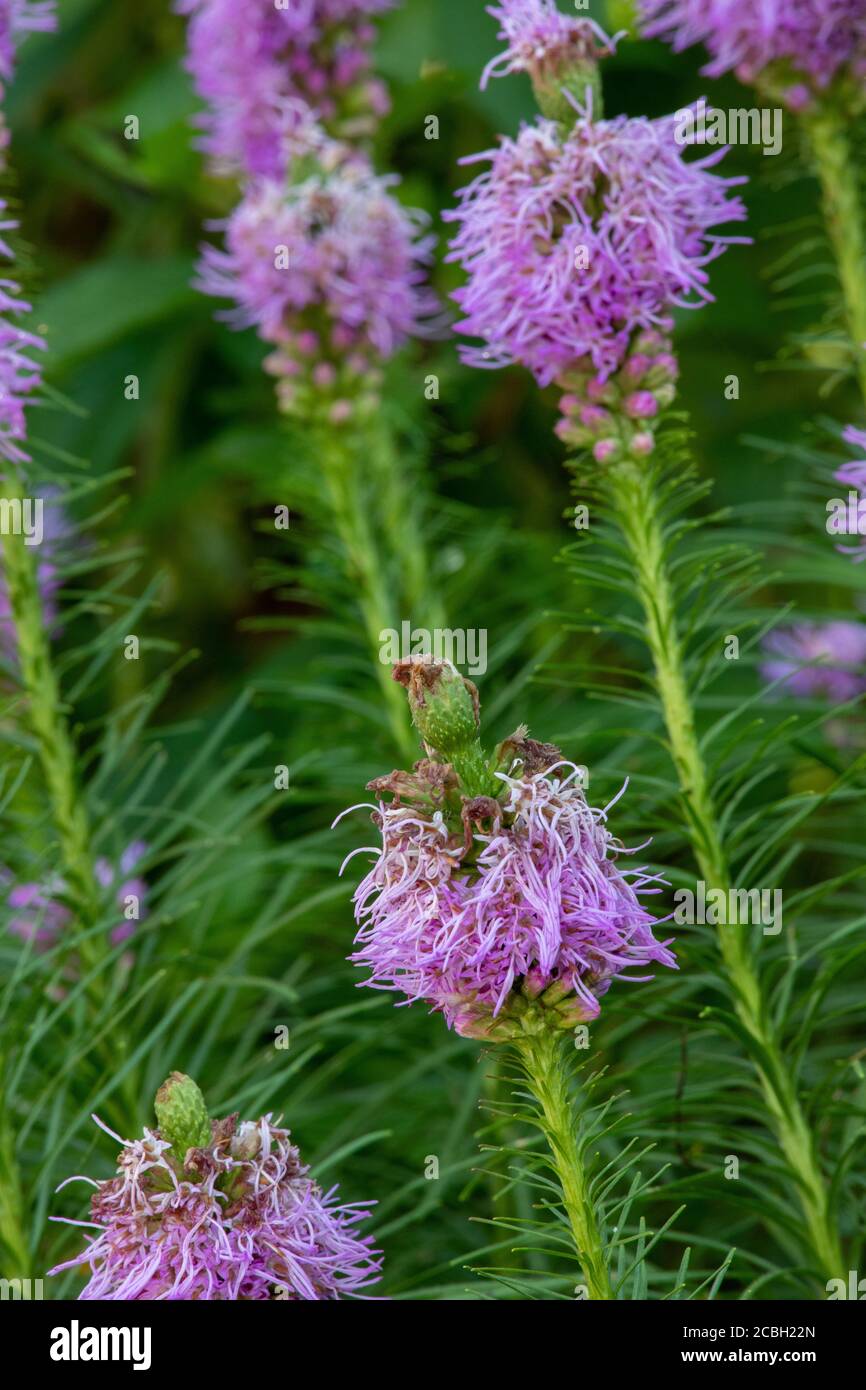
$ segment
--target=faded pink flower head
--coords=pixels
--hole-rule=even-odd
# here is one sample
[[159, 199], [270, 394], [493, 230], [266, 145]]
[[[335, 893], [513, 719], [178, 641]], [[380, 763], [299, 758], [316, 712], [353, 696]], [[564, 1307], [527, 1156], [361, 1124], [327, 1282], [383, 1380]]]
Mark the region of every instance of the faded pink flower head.
[[269, 1116], [238, 1124], [237, 1116], [207, 1124], [199, 1145], [178, 1151], [161, 1131], [145, 1129], [141, 1140], [124, 1140], [95, 1120], [121, 1147], [115, 1177], [95, 1183], [90, 1223], [97, 1231], [80, 1254], [48, 1271], [52, 1276], [72, 1267], [86, 1269], [90, 1276], [79, 1300], [138, 1301], [266, 1301], [333, 1300], [358, 1293], [380, 1279], [381, 1255], [355, 1229], [369, 1215], [368, 1204], [338, 1205], [335, 1187], [325, 1192], [311, 1179], [288, 1132]]

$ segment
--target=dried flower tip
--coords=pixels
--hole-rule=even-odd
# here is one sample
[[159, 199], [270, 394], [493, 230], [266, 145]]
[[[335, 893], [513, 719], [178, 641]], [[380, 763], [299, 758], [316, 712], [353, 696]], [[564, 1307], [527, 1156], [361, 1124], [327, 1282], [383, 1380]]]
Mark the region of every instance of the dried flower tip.
[[406, 688], [414, 722], [426, 746], [447, 757], [469, 747], [477, 740], [480, 724], [478, 691], [474, 684], [460, 675], [451, 663], [420, 655], [397, 662], [393, 669], [393, 679]]
[[491, 77], [500, 77], [516, 72], [525, 72], [530, 76], [540, 110], [552, 119], [567, 119], [575, 112], [572, 102], [600, 109], [599, 59], [614, 53], [618, 36], [610, 39], [593, 19], [567, 16], [558, 7], [555, 0], [501, 0], [497, 6], [488, 7], [488, 13], [500, 22], [499, 38], [506, 44], [505, 50], [489, 63], [481, 77], [482, 90]]

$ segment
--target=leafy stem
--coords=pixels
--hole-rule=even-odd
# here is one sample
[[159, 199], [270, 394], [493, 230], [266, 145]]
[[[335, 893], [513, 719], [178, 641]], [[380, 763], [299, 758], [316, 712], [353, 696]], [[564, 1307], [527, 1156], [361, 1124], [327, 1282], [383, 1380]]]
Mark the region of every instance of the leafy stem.
[[561, 1190], [563, 1206], [588, 1295], [591, 1300], [610, 1300], [614, 1298], [604, 1245], [577, 1128], [573, 1102], [569, 1091], [566, 1052], [570, 1034], [549, 1025], [536, 1032], [522, 1034], [513, 1042], [521, 1067], [538, 1106], [537, 1123], [548, 1144], [551, 1165]]
[[[4, 571], [15, 630], [20, 676], [26, 702], [26, 718], [35, 740], [58, 838], [67, 895], [84, 927], [94, 926], [99, 917], [99, 896], [90, 847], [91, 839], [87, 813], [78, 784], [75, 754], [52, 661], [49, 640], [44, 621], [35, 550], [19, 535], [6, 535], [3, 540]], [[3, 482], [2, 495], [11, 501], [24, 502], [20, 480], [10, 476]], [[94, 963], [100, 945], [91, 933], [81, 941], [81, 955], [86, 963]]]
[[[666, 555], [664, 523], [650, 465], [628, 457], [610, 470], [610, 493], [618, 526], [625, 540], [634, 569], [636, 588], [646, 620], [646, 640], [654, 663], [656, 683], [685, 812], [687, 831], [697, 864], [707, 886], [728, 893], [732, 880], [718, 826], [719, 820], [706, 767], [698, 740], [694, 712], [686, 676], [684, 650], [678, 629], [675, 600]], [[764, 1000], [744, 923], [721, 924], [718, 929], [718, 944], [732, 992], [736, 1015], [743, 1029], [779, 1143], [796, 1181], [811, 1248], [820, 1270], [828, 1277], [838, 1277], [843, 1267], [838, 1233], [831, 1219], [828, 1194], [809, 1125]]]
[[380, 660], [383, 630], [399, 628], [385, 580], [382, 560], [371, 525], [362, 475], [363, 461], [356, 454], [344, 433], [323, 430], [318, 439], [319, 453], [336, 529], [344, 550], [348, 578], [357, 585], [358, 600], [391, 734], [397, 748], [410, 765], [417, 755], [417, 747], [403, 693], [391, 678], [390, 666]]
[[866, 242], [857, 162], [852, 151], [848, 129], [851, 119], [839, 106], [829, 101], [816, 106], [814, 111], [803, 116], [803, 124], [815, 174], [820, 183], [823, 214], [838, 270], [855, 371], [863, 399], [866, 404]]

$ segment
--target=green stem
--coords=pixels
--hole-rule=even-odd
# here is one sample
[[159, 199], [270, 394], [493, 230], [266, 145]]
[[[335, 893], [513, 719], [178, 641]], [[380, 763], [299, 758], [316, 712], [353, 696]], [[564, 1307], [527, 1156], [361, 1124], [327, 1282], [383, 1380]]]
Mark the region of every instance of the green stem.
[[[53, 827], [58, 840], [61, 875], [65, 885], [65, 896], [83, 933], [76, 946], [82, 970], [90, 972], [110, 953], [108, 934], [91, 930], [100, 920], [100, 894], [94, 870], [89, 820], [76, 773], [76, 756], [51, 656], [50, 642], [44, 621], [35, 548], [25, 545], [23, 535], [4, 535], [2, 553], [3, 569], [14, 626], [21, 686], [26, 706], [25, 716], [34, 739], [48, 797]], [[110, 1036], [102, 1040], [97, 1049], [99, 1071], [110, 1074], [121, 1065], [128, 1052], [127, 1039], [113, 1027]], [[107, 1115], [121, 1128], [136, 1114], [135, 1078], [128, 1071], [122, 1085], [123, 1102], [107, 1101]], [[94, 975], [85, 994], [97, 1019], [104, 1013], [106, 998], [102, 976]], [[9, 476], [4, 481], [0, 493], [6, 499], [22, 501], [24, 496], [19, 479]]]
[[570, 1035], [554, 1028], [544, 1028], [540, 1032], [522, 1035], [514, 1044], [527, 1080], [540, 1108], [539, 1123], [549, 1146], [552, 1162], [562, 1193], [563, 1204], [589, 1300], [612, 1300], [614, 1296], [607, 1265], [604, 1242], [600, 1231], [576, 1130], [574, 1106], [569, 1091], [565, 1051]]
[[387, 629], [399, 630], [400, 624], [384, 579], [384, 570], [369, 520], [367, 500], [360, 473], [363, 463], [344, 436], [332, 432], [322, 432], [319, 438], [319, 451], [336, 529], [344, 549], [349, 580], [357, 585], [358, 599], [391, 733], [397, 748], [410, 766], [419, 755], [417, 740], [412, 728], [407, 703], [401, 687], [391, 679], [391, 665], [381, 661], [382, 633]]
[[[646, 622], [646, 638], [652, 658], [672, 756], [687, 817], [687, 829], [697, 863], [708, 890], [715, 887], [727, 894], [731, 886], [729, 866], [718, 830], [718, 817], [697, 734], [694, 713], [685, 673], [684, 653], [677, 625], [675, 603], [665, 556], [664, 526], [649, 465], [629, 458], [611, 469], [610, 478], [616, 518], [628, 546]], [[782, 1151], [797, 1179], [798, 1192], [814, 1257], [826, 1277], [840, 1277], [843, 1265], [839, 1236], [830, 1216], [828, 1197], [812, 1134], [763, 998], [759, 978], [750, 951], [748, 935], [743, 924], [719, 925], [718, 943], [732, 989], [736, 1014], [755, 1044], [755, 1062], [761, 1087]]]
[[866, 403], [866, 242], [857, 162], [852, 152], [848, 132], [851, 120], [842, 109], [829, 101], [816, 107], [815, 113], [803, 116], [803, 125], [810, 150], [815, 174], [820, 184], [823, 213], [838, 269], [853, 357], [855, 371], [863, 398]]
[[492, 775], [479, 739], [471, 745], [462, 749], [449, 751], [447, 757], [459, 777], [462, 791], [467, 797], [478, 797], [485, 796], [496, 798], [503, 785]]
[[431, 631], [446, 627], [444, 609], [430, 578], [427, 549], [423, 539], [415, 475], [398, 454], [393, 428], [381, 414], [369, 425], [370, 455], [379, 489], [379, 508], [384, 536], [392, 559], [398, 563], [408, 615], [417, 624]]
[[[90, 848], [90, 832], [84, 802], [77, 783], [75, 757], [50, 652], [50, 643], [44, 624], [35, 548], [25, 545], [23, 536], [9, 535], [3, 538], [4, 571], [15, 630], [20, 677], [27, 705], [26, 716], [36, 744], [58, 838], [64, 878], [70, 898], [83, 925], [92, 926], [99, 917], [99, 897]], [[23, 493], [17, 479], [7, 477], [1, 492], [6, 499], [23, 501]], [[82, 943], [82, 959], [92, 964], [97, 945], [91, 936]]]

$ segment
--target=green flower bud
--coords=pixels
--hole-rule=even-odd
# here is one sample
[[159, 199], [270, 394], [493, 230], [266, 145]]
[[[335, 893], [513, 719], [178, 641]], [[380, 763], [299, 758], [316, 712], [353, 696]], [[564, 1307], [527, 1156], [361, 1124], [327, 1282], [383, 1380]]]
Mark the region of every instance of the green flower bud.
[[474, 684], [462, 677], [450, 663], [422, 656], [396, 663], [392, 677], [407, 689], [413, 721], [426, 745], [446, 758], [472, 747], [477, 740], [480, 725], [478, 691]]
[[211, 1143], [211, 1125], [203, 1095], [196, 1083], [186, 1075], [175, 1070], [160, 1087], [156, 1095], [154, 1106], [160, 1133], [171, 1144], [175, 1157], [183, 1164], [188, 1149], [205, 1147]]
[[406, 688], [414, 723], [429, 752], [451, 764], [459, 782], [459, 791], [469, 797], [497, 797], [503, 787], [493, 776], [485, 758], [479, 737], [479, 695], [474, 684], [461, 676], [450, 662], [438, 661], [431, 657], [420, 656], [397, 662], [393, 669], [393, 678]]

